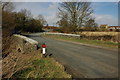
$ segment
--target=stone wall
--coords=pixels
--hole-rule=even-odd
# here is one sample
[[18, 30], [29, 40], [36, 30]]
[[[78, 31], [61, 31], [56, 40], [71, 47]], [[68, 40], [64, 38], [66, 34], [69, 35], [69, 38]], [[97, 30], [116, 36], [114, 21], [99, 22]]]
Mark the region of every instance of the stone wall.
[[38, 44], [38, 42], [34, 40], [21, 35], [14, 35], [15, 37], [15, 41], [17, 42], [16, 49], [19, 51], [17, 52], [25, 53], [29, 53], [35, 50], [37, 50]]

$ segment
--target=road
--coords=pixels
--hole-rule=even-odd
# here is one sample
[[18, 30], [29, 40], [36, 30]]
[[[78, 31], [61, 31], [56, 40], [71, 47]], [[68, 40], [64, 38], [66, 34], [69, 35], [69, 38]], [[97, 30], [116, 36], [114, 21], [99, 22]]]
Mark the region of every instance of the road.
[[39, 46], [43, 43], [45, 42], [47, 45], [47, 52], [53, 54], [53, 56], [54, 58], [65, 66], [68, 72], [69, 72], [76, 78], [84, 78], [82, 77], [89, 78], [114, 78], [118, 76], [118, 51], [111, 50], [105, 49], [94, 47], [87, 46], [78, 44], [65, 41], [56, 40], [39, 36], [38, 35], [34, 36], [32, 35], [31, 37], [29, 36], [31, 38], [38, 41], [39, 42]]

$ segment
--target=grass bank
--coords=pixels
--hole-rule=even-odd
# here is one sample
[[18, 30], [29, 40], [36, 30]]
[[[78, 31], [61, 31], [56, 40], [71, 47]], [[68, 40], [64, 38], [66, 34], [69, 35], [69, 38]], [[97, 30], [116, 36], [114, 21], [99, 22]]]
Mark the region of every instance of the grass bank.
[[[36, 50], [32, 51], [27, 50], [29, 51], [24, 53], [18, 51], [17, 44], [18, 44], [17, 39], [16, 40], [13, 36], [12, 43], [9, 48], [9, 54], [3, 59], [2, 60], [2, 76], [3, 80], [5, 78], [13, 78], [11, 79], [16, 80], [16, 78], [20, 78], [20, 80], [23, 78], [23, 80], [29, 78], [34, 78], [29, 80], [34, 80], [35, 78], [39, 80], [41, 78], [49, 78], [50, 80], [54, 78], [71, 78], [72, 76], [66, 72], [64, 66], [63, 66], [53, 58], [51, 57], [42, 58], [42, 56], [41, 49]], [[23, 42], [19, 43], [19, 44], [23, 44], [21, 43]], [[18, 39], [19, 41], [19, 38]]]
[[[81, 39], [74, 38], [70, 37], [63, 36], [51, 35], [44, 35], [47, 37], [55, 39], [69, 41], [76, 42], [86, 44], [98, 46], [100, 46], [112, 48], [118, 48], [118, 43], [107, 41], [95, 40]], [[120, 45], [120, 44], [119, 43], [119, 45]]]
[[54, 58], [41, 58], [43, 59], [38, 59], [34, 60], [31, 62], [31, 66], [17, 72], [13, 75], [13, 77], [22, 78], [50, 78], [48, 79], [57, 78], [71, 78], [71, 75], [67, 74], [64, 70], [64, 67], [53, 59]]
[[13, 74], [12, 78], [31, 78], [35, 79], [35, 78], [39, 80], [41, 78], [48, 78], [48, 80], [50, 80], [54, 78], [69, 78], [73, 77], [69, 74], [65, 72], [65, 70], [64, 66], [63, 66], [53, 58], [49, 57], [43, 58], [42, 57], [41, 53], [34, 53], [34, 55], [32, 55], [32, 56], [28, 61], [27, 59], [28, 63], [24, 65], [24, 67], [15, 73]]

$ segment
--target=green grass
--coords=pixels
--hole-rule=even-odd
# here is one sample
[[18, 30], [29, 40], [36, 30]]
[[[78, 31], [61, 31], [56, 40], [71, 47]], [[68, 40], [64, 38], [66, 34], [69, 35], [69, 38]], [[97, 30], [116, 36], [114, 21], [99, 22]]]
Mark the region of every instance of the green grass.
[[29, 73], [34, 69], [32, 68], [28, 67], [30, 68], [26, 68], [19, 71], [14, 74], [13, 77], [20, 78], [25, 78], [26, 75], [27, 77], [28, 73]]
[[[116, 43], [108, 41], [95, 40], [81, 39], [73, 38], [62, 36], [58, 36], [48, 35], [45, 37], [49, 37], [54, 39], [63, 40], [75, 42], [87, 44], [99, 46], [101, 46], [113, 48], [118, 48], [118, 43]], [[119, 45], [120, 45], [120, 44], [119, 43]]]
[[49, 78], [51, 80], [53, 78], [71, 78], [71, 75], [67, 74], [64, 70], [64, 67], [53, 59], [54, 58], [43, 58], [41, 59], [36, 59], [31, 62], [31, 66], [25, 69], [21, 70], [17, 72], [13, 75], [13, 79], [14, 77], [21, 78]]

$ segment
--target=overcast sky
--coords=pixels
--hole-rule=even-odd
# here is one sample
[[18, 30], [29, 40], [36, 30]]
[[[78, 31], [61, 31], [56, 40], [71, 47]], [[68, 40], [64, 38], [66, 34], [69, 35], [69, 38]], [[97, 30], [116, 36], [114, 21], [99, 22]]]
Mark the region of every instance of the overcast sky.
[[[17, 2], [16, 4], [15, 2], [16, 9], [15, 7], [15, 11], [17, 11], [17, 12], [21, 10], [21, 9], [25, 9], [30, 10], [34, 17], [38, 16], [39, 14], [43, 15], [43, 16], [47, 21], [49, 25], [52, 25], [58, 21], [57, 14], [56, 16], [58, 9], [59, 3], [57, 2]], [[94, 16], [96, 21], [99, 25], [102, 24], [108, 24], [110, 26], [117, 26], [118, 24], [118, 4], [115, 2], [93, 2], [92, 5], [92, 7], [94, 11], [93, 16]]]

